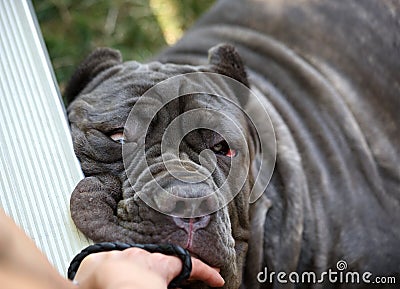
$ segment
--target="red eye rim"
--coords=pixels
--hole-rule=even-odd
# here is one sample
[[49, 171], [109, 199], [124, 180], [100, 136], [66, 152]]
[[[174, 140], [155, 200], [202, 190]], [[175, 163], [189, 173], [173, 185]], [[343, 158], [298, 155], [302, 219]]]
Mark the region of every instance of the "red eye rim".
[[229, 149], [225, 155], [226, 156], [231, 158], [236, 156], [237, 153], [236, 150], [232, 149]]
[[123, 128], [122, 128], [111, 131], [107, 135], [108, 137], [115, 142], [120, 144], [124, 144], [125, 142], [125, 137], [124, 133]]
[[231, 149], [226, 141], [224, 140], [214, 145], [211, 149], [216, 155], [226, 156], [227, 157], [231, 158], [236, 156], [237, 154], [236, 150], [235, 149]]
[[211, 147], [211, 150], [217, 155], [219, 155], [231, 158], [237, 155], [236, 150], [230, 148], [228, 144], [225, 140], [224, 140], [220, 142]]

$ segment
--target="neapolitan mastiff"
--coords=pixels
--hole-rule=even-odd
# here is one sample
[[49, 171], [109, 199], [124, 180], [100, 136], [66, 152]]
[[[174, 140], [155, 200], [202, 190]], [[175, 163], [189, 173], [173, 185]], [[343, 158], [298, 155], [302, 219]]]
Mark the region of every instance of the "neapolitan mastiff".
[[[175, 243], [187, 248], [206, 263], [219, 268], [226, 281], [225, 288], [316, 287], [322, 284], [280, 284], [277, 279], [261, 282], [259, 272], [315, 272], [319, 274], [330, 269], [338, 271], [337, 261], [347, 262], [346, 272], [372, 272], [371, 283], [375, 276], [399, 276], [400, 264], [400, 2], [396, 0], [322, 1], [307, 0], [221, 0], [176, 44], [163, 51], [150, 63], [122, 62], [119, 52], [107, 48], [95, 50], [79, 67], [69, 83], [65, 95], [71, 101], [68, 110], [75, 150], [86, 176], [74, 190], [71, 200], [71, 213], [76, 224], [86, 235], [96, 241], [120, 241], [142, 243]], [[247, 150], [251, 163], [260, 163], [259, 139], [252, 123], [239, 108], [255, 106], [254, 94], [259, 96], [268, 112], [276, 138], [276, 161], [271, 180], [260, 198], [250, 205], [249, 198], [260, 166], [250, 165], [243, 185], [233, 200], [215, 212], [186, 218], [172, 217], [158, 211], [185, 209], [186, 202], [156, 199], [160, 190], [170, 191], [171, 195], [201, 198], [222, 185], [226, 179], [232, 162], [243, 155], [243, 149]], [[146, 130], [140, 130], [141, 118], [137, 116], [137, 127], [126, 134], [123, 129], [132, 108], [145, 92], [158, 83], [168, 78], [195, 72], [212, 72], [227, 76], [251, 88], [254, 96], [238, 96], [237, 91], [222, 82], [215, 84], [216, 95], [198, 93], [186, 94], [165, 104], [150, 122]], [[166, 129], [178, 116], [193, 110], [211, 108], [224, 114], [203, 115], [228, 135], [230, 141], [209, 127], [188, 131], [182, 140], [177, 140], [178, 150], [168, 156], [173, 168], [180, 164], [187, 169], [183, 175], [188, 179], [202, 173], [201, 152], [207, 150], [203, 157], [213, 159], [214, 167], [208, 180], [191, 184], [175, 178], [166, 168], [162, 155], [161, 140]], [[123, 164], [122, 143], [129, 142], [128, 133], [135, 139], [145, 139], [145, 157], [131, 156], [131, 163]], [[371, 285], [360, 280], [360, 284], [324, 283], [327, 288], [367, 287]], [[155, 206], [149, 206], [137, 195], [139, 191], [154, 199]], [[199, 205], [206, 207], [220, 200], [212, 200]], [[191, 288], [202, 288], [203, 284], [190, 284]], [[154, 180], [142, 175], [149, 171]], [[237, 129], [244, 135], [235, 137]], [[252, 117], [266, 117], [256, 113]], [[236, 127], [227, 119], [235, 121]]]

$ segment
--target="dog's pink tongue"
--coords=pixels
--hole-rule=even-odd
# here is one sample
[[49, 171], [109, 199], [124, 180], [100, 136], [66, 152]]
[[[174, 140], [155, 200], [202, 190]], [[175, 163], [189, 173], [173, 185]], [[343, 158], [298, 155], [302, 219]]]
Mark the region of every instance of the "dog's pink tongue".
[[186, 231], [188, 235], [187, 242], [185, 247], [189, 250], [192, 248], [194, 233], [199, 229], [204, 228], [209, 224], [210, 220], [210, 215], [194, 218], [182, 218], [174, 217], [173, 219], [176, 225]]
[[187, 230], [185, 229], [186, 230], [188, 234], [188, 238], [186, 246], [187, 249], [191, 249], [192, 248], [193, 238], [194, 229], [193, 228], [193, 218], [190, 218], [189, 221], [188, 229]]

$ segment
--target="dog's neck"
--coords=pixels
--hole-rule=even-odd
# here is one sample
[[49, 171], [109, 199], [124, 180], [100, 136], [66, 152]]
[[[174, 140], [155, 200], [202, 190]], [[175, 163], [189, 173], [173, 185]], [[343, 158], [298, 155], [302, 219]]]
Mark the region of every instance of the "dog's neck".
[[[207, 64], [207, 49], [221, 42], [228, 42], [235, 45], [246, 66], [251, 88], [265, 99], [274, 128], [277, 140], [277, 162], [275, 172], [266, 194], [272, 203], [266, 219], [265, 259], [277, 270], [293, 271], [300, 270], [323, 270], [333, 266], [344, 256], [348, 258], [347, 262], [356, 269], [362, 257], [364, 268], [382, 270], [387, 266], [397, 266], [392, 262], [376, 264], [375, 254], [388, 254], [397, 250], [395, 242], [384, 238], [364, 242], [374, 235], [380, 235], [382, 224], [390, 224], [398, 213], [398, 198], [395, 193], [389, 195], [384, 192], [399, 192], [385, 176], [399, 172], [395, 145], [398, 139], [394, 135], [400, 129], [386, 126], [382, 118], [375, 117], [381, 115], [380, 104], [372, 105], [377, 95], [387, 95], [380, 100], [385, 108], [385, 117], [393, 124], [398, 118], [389, 105], [398, 94], [392, 85], [384, 85], [391, 76], [390, 71], [382, 71], [379, 76], [357, 54], [360, 49], [389, 66], [373, 46], [374, 41], [349, 48], [349, 35], [343, 35], [348, 29], [337, 29], [336, 34], [328, 36], [336, 46], [323, 45], [326, 49], [319, 50], [318, 42], [326, 38], [320, 31], [329, 31], [330, 25], [348, 26], [354, 35], [366, 33], [370, 26], [367, 18], [358, 32], [351, 24], [354, 14], [344, 11], [341, 15], [343, 21], [339, 23], [329, 23], [334, 20], [329, 14], [343, 8], [340, 4], [332, 4], [332, 10], [320, 11], [326, 18], [313, 11], [313, 7], [297, 7], [297, 24], [289, 23], [291, 18], [275, 17], [277, 7], [257, 13], [257, 9], [263, 5], [241, 6], [238, 1], [232, 1], [228, 10], [223, 0], [173, 47], [167, 49], [156, 58], [162, 62], [198, 65]], [[359, 80], [358, 74], [374, 79], [374, 84]], [[305, 30], [306, 25], [319, 24], [325, 28]], [[395, 234], [399, 237], [400, 231], [394, 228], [388, 228]], [[251, 15], [249, 22], [239, 15]], [[379, 252], [372, 252], [372, 248], [381, 248]], [[370, 37], [379, 37], [378, 32]], [[387, 171], [381, 171], [382, 164]], [[277, 21], [283, 21], [287, 26]]]

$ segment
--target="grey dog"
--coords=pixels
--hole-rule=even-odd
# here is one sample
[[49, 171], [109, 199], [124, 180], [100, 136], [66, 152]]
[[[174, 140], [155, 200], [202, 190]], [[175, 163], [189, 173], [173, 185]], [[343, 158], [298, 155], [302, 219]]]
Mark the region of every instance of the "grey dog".
[[[118, 241], [142, 243], [173, 243], [185, 247], [195, 256], [214, 267], [218, 267], [226, 281], [224, 288], [367, 288], [379, 276], [394, 277], [400, 282], [400, 4], [397, 0], [320, 1], [311, 0], [221, 0], [192, 27], [177, 44], [164, 50], [150, 62], [142, 64], [133, 61], [123, 62], [119, 52], [108, 48], [97, 49], [85, 59], [73, 76], [64, 94], [71, 102], [68, 108], [74, 147], [85, 175], [74, 191], [71, 200], [72, 217], [79, 229], [95, 241]], [[212, 212], [190, 217], [164, 215], [165, 210], [184, 210], [191, 204], [179, 201], [168, 201], [157, 196], [161, 189], [185, 198], [206, 196], [224, 183], [234, 160], [240, 159], [246, 150], [251, 163], [260, 163], [260, 137], [240, 107], [251, 106], [253, 99], [249, 94], [245, 97], [224, 83], [214, 84], [225, 97], [201, 93], [188, 94], [168, 102], [152, 119], [146, 130], [130, 131], [133, 138], [145, 140], [145, 156], [131, 155], [131, 161], [124, 166], [123, 144], [130, 142], [124, 127], [134, 105], [153, 86], [172, 77], [196, 72], [211, 73], [227, 76], [262, 97], [273, 127], [276, 140], [276, 161], [271, 180], [259, 198], [251, 205], [249, 200], [260, 166], [244, 166], [246, 177], [239, 191], [229, 203]], [[208, 180], [189, 185], [173, 177], [162, 158], [161, 140], [167, 127], [183, 113], [205, 108], [223, 112], [227, 119], [218, 114], [209, 116], [218, 128], [225, 129], [226, 136], [206, 127], [188, 132], [179, 143], [177, 152], [168, 154], [173, 166], [180, 164], [187, 168], [184, 178], [195, 178], [202, 168], [200, 155], [205, 149], [215, 165]], [[370, 279], [352, 283], [325, 279], [321, 282], [283, 282], [275, 275], [269, 281], [266, 270], [283, 274], [311, 272], [318, 274], [330, 271], [371, 273]], [[137, 195], [143, 191], [155, 201], [151, 207]], [[189, 283], [186, 288], [207, 288], [201, 283]], [[381, 284], [379, 288], [395, 288], [395, 284]], [[151, 182], [143, 176], [146, 172], [154, 176]], [[346, 262], [346, 268], [338, 268], [339, 261]], [[236, 138], [236, 131], [242, 132], [242, 138]], [[213, 205], [218, 199], [202, 205]], [[236, 121], [235, 128], [228, 119]]]

